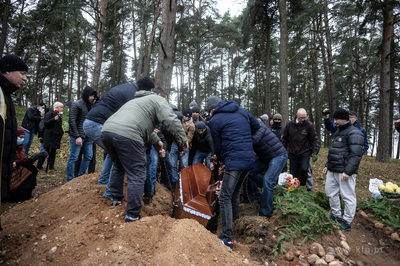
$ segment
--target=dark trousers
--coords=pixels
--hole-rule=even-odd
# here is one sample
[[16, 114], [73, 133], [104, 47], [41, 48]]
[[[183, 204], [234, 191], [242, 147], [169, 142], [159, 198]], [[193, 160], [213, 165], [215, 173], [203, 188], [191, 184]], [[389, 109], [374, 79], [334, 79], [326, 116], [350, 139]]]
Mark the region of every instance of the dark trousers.
[[[88, 174], [94, 173], [95, 172], [96, 160], [96, 143], [93, 142], [93, 147], [92, 149], [93, 153], [92, 158], [89, 163], [88, 168]], [[74, 177], [78, 177], [78, 174], [79, 172], [82, 159], [82, 148], [75, 163], [74, 173]]]
[[[48, 169], [53, 169], [54, 167], [56, 152], [57, 149], [45, 149], [45, 150], [48, 154], [48, 165], [49, 165]], [[43, 167], [44, 162], [46, 158], [42, 158], [38, 160], [37, 166], [38, 168]]]
[[142, 207], [141, 202], [143, 195], [146, 176], [146, 148], [143, 142], [135, 141], [124, 137], [114, 133], [106, 132], [102, 132], [101, 138], [106, 150], [114, 163], [109, 183], [112, 198], [119, 200], [123, 198], [123, 188], [125, 172], [127, 175], [127, 202], [126, 211], [129, 216], [134, 217], [138, 217], [141, 212]]
[[290, 166], [290, 173], [295, 177], [299, 179], [300, 183], [301, 186], [305, 186], [308, 176], [308, 172], [310, 156], [309, 154], [305, 154], [297, 156], [298, 155], [289, 154]]

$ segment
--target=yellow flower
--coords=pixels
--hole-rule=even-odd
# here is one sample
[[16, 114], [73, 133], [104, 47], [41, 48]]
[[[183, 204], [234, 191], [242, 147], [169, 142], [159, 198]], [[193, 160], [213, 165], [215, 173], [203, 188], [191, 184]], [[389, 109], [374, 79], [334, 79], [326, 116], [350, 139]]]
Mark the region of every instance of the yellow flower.
[[394, 184], [393, 184], [392, 188], [394, 189], [392, 190], [397, 190], [398, 189], [398, 185]]
[[392, 187], [386, 187], [385, 190], [386, 193], [393, 193], [394, 191]]
[[381, 184], [377, 186], [379, 187], [378, 188], [380, 191], [385, 189], [385, 185]]

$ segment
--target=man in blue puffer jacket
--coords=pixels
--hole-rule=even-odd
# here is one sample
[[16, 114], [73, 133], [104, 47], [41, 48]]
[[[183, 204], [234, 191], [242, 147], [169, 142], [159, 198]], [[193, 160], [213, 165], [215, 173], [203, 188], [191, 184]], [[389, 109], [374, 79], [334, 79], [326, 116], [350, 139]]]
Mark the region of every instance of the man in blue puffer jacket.
[[[273, 198], [274, 188], [281, 172], [287, 161], [287, 153], [281, 142], [271, 130], [261, 122], [259, 122], [261, 128], [255, 132], [252, 136], [254, 153], [259, 157], [255, 160], [254, 168], [249, 173], [248, 178], [254, 181], [258, 187], [262, 187], [262, 192], [260, 202], [260, 211], [259, 215], [266, 219], [268, 219], [272, 214]], [[263, 176], [258, 174], [266, 172]]]
[[207, 111], [211, 113], [212, 117], [209, 121], [209, 126], [211, 131], [214, 147], [214, 151], [219, 161], [224, 162], [225, 171], [219, 197], [221, 211], [222, 227], [223, 231], [220, 237], [223, 243], [231, 248], [233, 247], [232, 240], [233, 236], [232, 223], [235, 220], [239, 205], [240, 199], [240, 189], [249, 171], [253, 168], [254, 164], [253, 144], [251, 134], [260, 128], [259, 121], [241, 107], [234, 101], [222, 100], [216, 96], [212, 96], [207, 99]]

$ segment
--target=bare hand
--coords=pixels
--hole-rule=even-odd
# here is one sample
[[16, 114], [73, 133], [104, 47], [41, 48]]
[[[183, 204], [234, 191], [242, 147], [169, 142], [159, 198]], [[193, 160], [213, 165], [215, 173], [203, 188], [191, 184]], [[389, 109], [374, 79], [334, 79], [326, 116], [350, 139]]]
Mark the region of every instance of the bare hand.
[[76, 145], [78, 146], [82, 146], [82, 139], [83, 138], [79, 137], [77, 138], [76, 139]]
[[58, 120], [59, 119], [59, 115], [56, 115], [54, 118], [54, 120]]
[[343, 173], [341, 179], [342, 182], [349, 179], [350, 176], [345, 173]]
[[156, 134], [160, 133], [158, 132], [160, 131], [156, 128], [152, 131]]
[[165, 158], [166, 154], [166, 153], [164, 149], [160, 149], [159, 152], [161, 158]]
[[183, 146], [185, 150], [188, 150], [189, 149], [189, 145], [188, 141], [184, 143]]
[[328, 170], [326, 166], [323, 170], [323, 174], [325, 174], [326, 175]]
[[210, 170], [213, 171], [214, 169], [214, 163], [212, 162], [210, 162]]
[[180, 156], [183, 156], [184, 155], [184, 151], [180, 151], [182, 152], [179, 152]]
[[219, 196], [222, 185], [222, 181], [218, 181], [214, 184], [217, 185], [215, 194], [218, 196]]
[[396, 121], [396, 124], [399, 124], [400, 123], [400, 119]]

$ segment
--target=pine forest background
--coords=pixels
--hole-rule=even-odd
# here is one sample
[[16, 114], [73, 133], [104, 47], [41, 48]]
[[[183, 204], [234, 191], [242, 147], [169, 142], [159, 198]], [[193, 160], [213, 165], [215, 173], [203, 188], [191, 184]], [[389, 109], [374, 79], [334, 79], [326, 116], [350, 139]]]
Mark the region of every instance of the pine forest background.
[[88, 84], [96, 89], [100, 97], [116, 85], [134, 81], [147, 75], [170, 94], [170, 102], [176, 103], [181, 111], [194, 99], [203, 110], [208, 96], [217, 95], [221, 98], [235, 101], [254, 115], [281, 113], [285, 124], [302, 107], [307, 110], [309, 120], [313, 122], [320, 137], [329, 146], [330, 134], [324, 129], [322, 111], [325, 107], [333, 110], [343, 108], [357, 112], [359, 121], [367, 132], [370, 144], [369, 155], [376, 155], [377, 161], [388, 162], [390, 157], [399, 158], [399, 136], [393, 126], [395, 120], [400, 119], [399, 71], [400, 57], [399, 1], [385, 0], [289, 0], [233, 0], [232, 5], [239, 2], [246, 8], [239, 14], [233, 17], [229, 11], [222, 15], [218, 13], [217, 1], [211, 0], [34, 0], [2, 0], [0, 4], [1, 23], [0, 56], [10, 53], [22, 57], [29, 66], [28, 80], [14, 96], [16, 105], [31, 106], [43, 101], [50, 106], [56, 101], [79, 100], [83, 88]]

